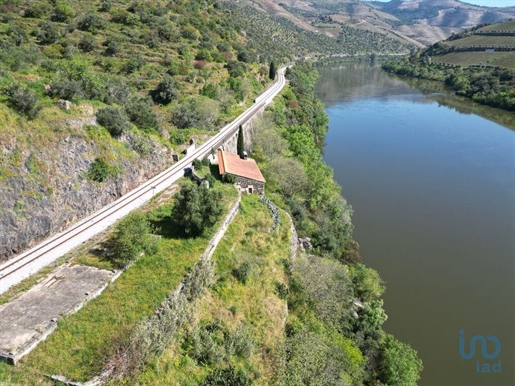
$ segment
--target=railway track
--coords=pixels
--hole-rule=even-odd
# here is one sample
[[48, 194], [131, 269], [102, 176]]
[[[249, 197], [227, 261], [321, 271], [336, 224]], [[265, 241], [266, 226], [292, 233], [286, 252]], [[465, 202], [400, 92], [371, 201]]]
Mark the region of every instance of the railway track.
[[272, 86], [255, 99], [255, 103], [232, 122], [223, 127], [218, 133], [203, 144], [192, 154], [187, 156], [159, 174], [110, 204], [68, 228], [64, 231], [53, 236], [31, 249], [20, 254], [0, 265], [0, 293], [4, 292], [12, 286], [35, 273], [93, 236], [103, 231], [133, 210], [144, 204], [156, 194], [164, 190], [183, 175], [186, 168], [190, 167], [195, 159], [203, 158], [214, 150], [218, 149], [226, 140], [237, 133], [239, 126], [244, 124], [257, 112], [269, 103], [285, 85], [284, 68], [278, 70], [278, 79]]

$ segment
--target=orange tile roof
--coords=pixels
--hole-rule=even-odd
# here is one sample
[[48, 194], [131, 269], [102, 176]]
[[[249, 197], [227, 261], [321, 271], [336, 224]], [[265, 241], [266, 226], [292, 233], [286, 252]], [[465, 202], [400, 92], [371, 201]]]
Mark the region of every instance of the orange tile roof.
[[224, 151], [219, 151], [217, 155], [218, 156], [219, 170], [221, 175], [228, 173], [238, 176], [243, 177], [262, 182], [266, 182], [255, 160], [248, 157], [246, 160], [240, 158], [240, 156], [236, 154]]

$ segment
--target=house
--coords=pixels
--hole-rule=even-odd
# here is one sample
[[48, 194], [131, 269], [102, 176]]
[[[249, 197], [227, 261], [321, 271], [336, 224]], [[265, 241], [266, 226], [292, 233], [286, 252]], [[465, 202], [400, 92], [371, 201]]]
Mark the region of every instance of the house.
[[241, 192], [248, 193], [253, 193], [264, 194], [265, 180], [255, 160], [247, 157], [242, 158], [237, 154], [224, 151], [219, 151], [217, 155], [220, 175], [224, 178], [228, 174], [234, 175], [237, 179], [235, 185]]

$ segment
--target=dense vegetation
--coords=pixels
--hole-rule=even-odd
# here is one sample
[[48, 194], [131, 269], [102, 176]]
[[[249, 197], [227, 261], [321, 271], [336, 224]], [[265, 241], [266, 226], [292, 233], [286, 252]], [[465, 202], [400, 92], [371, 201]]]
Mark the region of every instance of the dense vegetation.
[[302, 254], [288, 265], [289, 287], [281, 292], [286, 294], [289, 310], [281, 366], [277, 371], [282, 383], [288, 385], [314, 385], [363, 384], [414, 385], [419, 377], [422, 365], [414, 350], [382, 331], [381, 325], [386, 319], [380, 298], [384, 288], [377, 272], [360, 264], [359, 247], [352, 239], [351, 208], [341, 196], [339, 187], [332, 178], [332, 170], [323, 162], [321, 150], [327, 128], [327, 119], [323, 107], [314, 95], [313, 85], [317, 77], [316, 71], [307, 63], [297, 63], [287, 74], [291, 85], [274, 102], [260, 132], [256, 136], [253, 154], [262, 163], [267, 179], [267, 188], [280, 194], [285, 205], [292, 214], [299, 236], [311, 238], [314, 252], [321, 257]]
[[398, 40], [389, 37], [384, 34], [362, 30], [342, 24], [336, 24], [341, 30], [337, 39], [331, 38], [322, 33], [317, 33], [304, 30], [298, 27], [290, 21], [282, 17], [272, 17], [268, 13], [259, 11], [243, 3], [231, 3], [230, 8], [236, 10], [242, 19], [238, 20], [245, 28], [248, 37], [252, 37], [252, 42], [260, 42], [261, 47], [255, 47], [259, 52], [263, 52], [263, 56], [267, 52], [283, 52], [290, 56], [302, 57], [308, 55], [360, 55], [374, 53], [381, 53], [385, 54], [407, 52], [407, 45], [402, 43]]
[[[475, 47], [461, 45], [474, 34], [481, 33], [482, 28], [475, 28], [453, 36], [445, 41], [439, 42], [425, 49], [416, 52], [398, 61], [392, 61], [384, 64], [383, 68], [387, 71], [402, 75], [444, 82], [449, 87], [456, 91], [456, 94], [468, 97], [476, 102], [511, 111], [515, 111], [515, 54], [510, 52], [510, 65], [504, 66], [493, 66], [480, 64], [485, 47], [497, 47], [496, 42], [500, 36], [504, 38], [504, 34], [513, 31], [513, 23], [499, 23], [493, 31], [491, 25], [488, 30], [486, 39], [491, 43]], [[460, 65], [459, 57], [453, 64], [439, 62], [447, 55], [461, 48], [468, 52], [462, 54], [462, 58], [467, 64]], [[505, 31], [496, 35], [495, 30]], [[478, 59], [474, 65], [474, 54]]]
[[[276, 43], [272, 48], [262, 39], [251, 44], [244, 31], [243, 16], [228, 18], [223, 3], [206, 0], [196, 0], [136, 2], [126, 1], [59, 2], [3, 0], [0, 4], [2, 14], [0, 21], [0, 112], [5, 119], [0, 130], [1, 144], [8, 143], [14, 134], [20, 152], [30, 145], [34, 158], [49, 168], [52, 161], [47, 147], [31, 142], [30, 135], [44, 136], [48, 141], [56, 143], [68, 134], [87, 138], [88, 134], [80, 124], [61, 130], [71, 118], [81, 119], [95, 114], [99, 124], [107, 129], [112, 137], [96, 136], [97, 152], [90, 162], [97, 160], [89, 174], [90, 180], [100, 182], [123, 172], [123, 160], [150, 157], [148, 139], [173, 149], [191, 137], [215, 129], [239, 112], [242, 104], [249, 104], [268, 81], [268, 66], [274, 52], [281, 60], [292, 57], [292, 48], [285, 52]], [[10, 160], [2, 158], [1, 180], [21, 173]], [[108, 155], [103, 149], [116, 149], [116, 142], [123, 142], [127, 149]], [[72, 102], [63, 112], [53, 106], [58, 99]], [[26, 126], [28, 130], [13, 130], [15, 120]]]

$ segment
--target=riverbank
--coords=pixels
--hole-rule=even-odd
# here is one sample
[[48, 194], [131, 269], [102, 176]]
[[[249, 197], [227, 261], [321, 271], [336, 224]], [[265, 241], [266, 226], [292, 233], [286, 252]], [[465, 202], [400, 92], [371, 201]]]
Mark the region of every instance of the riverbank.
[[389, 317], [382, 327], [416, 349], [425, 366], [417, 385], [430, 386], [448, 383], [455, 384], [502, 385], [514, 383], [513, 373], [503, 367], [502, 374], [477, 374], [472, 361], [461, 359], [458, 350], [459, 329], [464, 329], [468, 338], [475, 334], [492, 334], [499, 338], [503, 350], [499, 358], [504, 364], [513, 360], [513, 315], [512, 311], [514, 283], [512, 272], [515, 253], [512, 236], [515, 232], [514, 213], [514, 131], [495, 122], [509, 122], [511, 113], [474, 103], [445, 90], [440, 83], [389, 75], [378, 66], [366, 64], [351, 64], [334, 68], [318, 68], [321, 75], [315, 89], [329, 117], [329, 128], [324, 149], [324, 159], [334, 170], [334, 177], [342, 186], [343, 194], [353, 206], [353, 235], [360, 244], [363, 261], [378, 271], [387, 284], [387, 290], [383, 296], [386, 311]]

